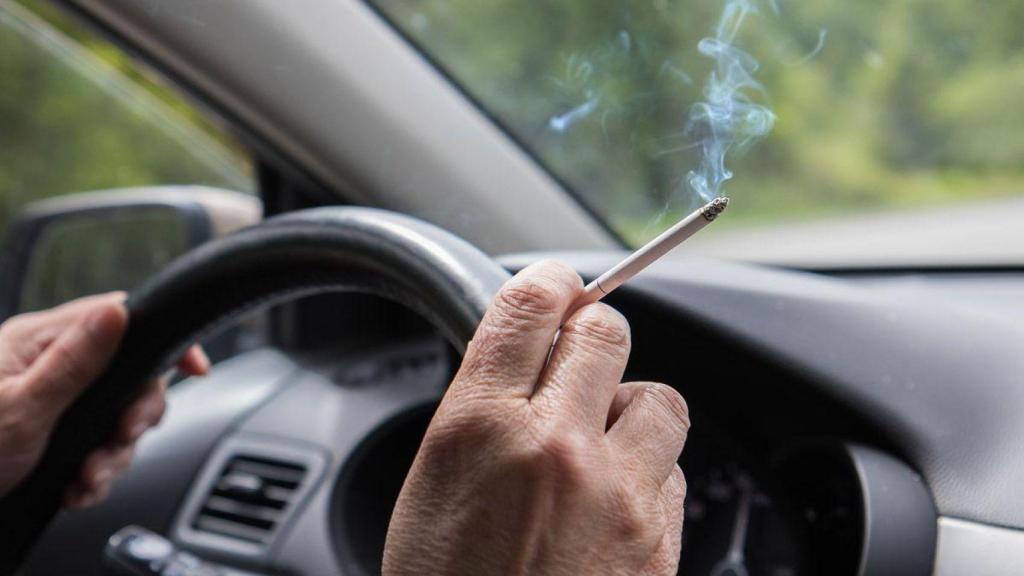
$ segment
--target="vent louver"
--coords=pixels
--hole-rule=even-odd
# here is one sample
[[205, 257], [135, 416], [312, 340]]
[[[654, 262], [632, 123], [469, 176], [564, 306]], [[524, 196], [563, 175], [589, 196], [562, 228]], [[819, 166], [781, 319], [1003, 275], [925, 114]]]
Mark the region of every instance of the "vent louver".
[[235, 456], [229, 460], [220, 472], [212, 488], [200, 507], [192, 523], [195, 530], [261, 544], [267, 543], [293, 500], [307, 472], [306, 466], [289, 462], [249, 456]]

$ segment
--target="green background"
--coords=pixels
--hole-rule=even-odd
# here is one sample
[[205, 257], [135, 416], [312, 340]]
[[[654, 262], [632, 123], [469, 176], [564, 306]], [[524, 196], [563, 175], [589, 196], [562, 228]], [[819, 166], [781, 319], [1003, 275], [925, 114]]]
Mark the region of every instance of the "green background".
[[195, 108], [122, 53], [52, 5], [39, 0], [12, 1], [0, 0], [0, 233], [14, 214], [28, 202], [66, 193], [131, 186], [175, 184], [203, 184], [245, 191], [252, 189], [251, 170], [243, 150]]
[[[766, 1], [752, 2], [759, 12], [747, 19], [736, 43], [762, 63], [758, 76], [767, 92], [757, 100], [772, 107], [777, 116], [775, 131], [744, 154], [727, 162], [737, 175], [724, 189], [734, 200], [726, 227], [876, 210], [885, 210], [1024, 193], [1024, 2], [992, 0], [778, 0], [777, 15]], [[710, 35], [725, 3], [711, 0], [533, 0], [526, 2], [479, 0], [375, 0], [378, 8], [537, 154], [539, 158], [634, 243], [651, 236], [693, 205], [683, 177], [699, 162], [682, 131], [691, 104], [698, 102], [711, 62], [696, 51], [698, 40]], [[548, 119], [583, 103], [591, 93], [601, 95], [596, 111], [563, 134], [550, 129]], [[810, 60], [821, 31], [827, 32], [823, 49]]]

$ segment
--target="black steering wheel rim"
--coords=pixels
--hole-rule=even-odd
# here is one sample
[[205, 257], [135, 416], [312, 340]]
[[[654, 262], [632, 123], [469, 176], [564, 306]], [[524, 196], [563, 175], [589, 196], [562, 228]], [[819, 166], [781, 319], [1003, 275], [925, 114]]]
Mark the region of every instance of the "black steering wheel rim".
[[60, 508], [63, 488], [74, 478], [88, 453], [105, 443], [113, 433], [120, 414], [135, 399], [145, 381], [169, 368], [191, 343], [224, 326], [245, 312], [317, 293], [351, 291], [378, 295], [403, 303], [432, 321], [460, 353], [464, 350], [495, 293], [508, 278], [508, 273], [483, 252], [448, 232], [420, 220], [377, 209], [350, 207], [327, 207], [288, 213], [205, 245], [183, 256], [131, 294], [127, 302], [130, 322], [119, 351], [107, 369], [70, 408], [57, 424], [44, 457], [29, 477], [0, 501], [0, 575], [13, 572]]

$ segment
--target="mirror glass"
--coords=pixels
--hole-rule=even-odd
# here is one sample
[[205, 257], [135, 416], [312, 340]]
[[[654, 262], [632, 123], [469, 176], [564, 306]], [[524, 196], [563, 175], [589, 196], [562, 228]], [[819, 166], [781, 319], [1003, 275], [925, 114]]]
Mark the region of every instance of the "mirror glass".
[[44, 309], [81, 296], [115, 290], [128, 290], [164, 267], [188, 248], [188, 232], [185, 221], [178, 212], [171, 208], [154, 206], [91, 211], [47, 221], [39, 232], [28, 261], [19, 301], [19, 312]]

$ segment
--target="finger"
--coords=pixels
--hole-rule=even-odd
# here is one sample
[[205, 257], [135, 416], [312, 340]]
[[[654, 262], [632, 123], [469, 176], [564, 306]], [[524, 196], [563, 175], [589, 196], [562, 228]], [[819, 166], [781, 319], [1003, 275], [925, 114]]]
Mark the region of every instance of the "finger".
[[79, 487], [65, 492], [64, 503], [65, 508], [72, 510], [85, 509], [97, 505], [106, 499], [112, 485], [108, 483], [99, 488], [91, 489], [87, 489]]
[[458, 393], [471, 385], [476, 391], [484, 389], [526, 397], [531, 395], [546, 360], [563, 315], [582, 289], [582, 281], [575, 271], [564, 264], [552, 261], [543, 261], [526, 268], [509, 281], [499, 292], [484, 317], [468, 348], [459, 373], [452, 385], [452, 391]]
[[134, 445], [127, 445], [100, 449], [95, 451], [88, 456], [76, 481], [66, 488], [64, 494], [64, 506], [71, 509], [87, 507], [95, 504], [105, 498], [113, 482], [130, 464], [134, 456]]
[[201, 346], [197, 345], [192, 345], [186, 352], [178, 362], [177, 367], [183, 373], [190, 376], [201, 376], [207, 374], [210, 368], [210, 362], [209, 358]]
[[67, 302], [47, 310], [26, 313], [15, 317], [11, 320], [21, 320], [12, 332], [14, 337], [36, 331], [45, 330], [50, 327], [64, 328], [67, 324], [80, 320], [90, 311], [100, 306], [115, 304], [123, 304], [127, 293], [119, 291], [100, 294], [87, 296]]
[[166, 410], [166, 379], [153, 379], [146, 387], [142, 395], [127, 408], [121, 418], [116, 440], [122, 443], [127, 444], [137, 441], [145, 431], [157, 425], [162, 418]]
[[647, 382], [627, 382], [619, 384], [607, 415], [605, 430], [609, 430], [618, 420], [625, 409], [632, 400], [634, 396], [638, 394], [642, 388], [650, 384]]
[[630, 352], [630, 331], [628, 323], [622, 315], [605, 304], [597, 303], [585, 307], [578, 311], [564, 324], [533, 397], [533, 401], [545, 403], [559, 413], [579, 418], [587, 429], [603, 435], [609, 409], [623, 375]]
[[115, 291], [105, 293], [86, 296], [69, 301], [52, 308], [49, 312], [53, 315], [56, 320], [65, 322], [77, 319], [81, 317], [95, 307], [99, 305], [104, 305], [113, 303], [124, 304], [127, 297], [127, 293], [123, 291]]
[[683, 472], [678, 464], [676, 464], [662, 490], [661, 499], [665, 516], [668, 520], [667, 535], [673, 537], [674, 548], [677, 558], [681, 543], [681, 538], [684, 520], [684, 507], [687, 488], [685, 477]]
[[3, 323], [3, 328], [0, 332], [5, 347], [13, 350], [19, 359], [27, 365], [34, 361], [42, 351], [62, 333], [69, 323], [81, 320], [83, 315], [100, 305], [123, 302], [126, 296], [124, 292], [113, 292], [104, 294], [83, 297], [48, 310], [21, 314], [10, 319]]
[[26, 372], [22, 385], [31, 401], [37, 417], [48, 423], [52, 423], [102, 371], [118, 348], [127, 323], [127, 311], [121, 302], [109, 300], [95, 303], [87, 313], [67, 327], [40, 355]]
[[101, 448], [94, 451], [87, 457], [79, 476], [78, 483], [87, 490], [95, 490], [111, 482], [121, 473], [128, 468], [134, 458], [135, 444], [128, 444]]
[[672, 472], [682, 451], [690, 425], [688, 409], [683, 397], [674, 389], [664, 384], [647, 383], [641, 386], [632, 386], [633, 395], [621, 415], [607, 433], [608, 441], [635, 466], [640, 468], [642, 478], [661, 486]]
[[686, 491], [685, 479], [681, 470], [677, 465], [666, 482], [659, 497], [659, 501], [666, 524], [666, 528], [660, 544], [642, 573], [651, 576], [671, 576], [677, 574], [680, 557], [684, 516], [684, 503]]

